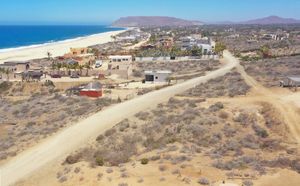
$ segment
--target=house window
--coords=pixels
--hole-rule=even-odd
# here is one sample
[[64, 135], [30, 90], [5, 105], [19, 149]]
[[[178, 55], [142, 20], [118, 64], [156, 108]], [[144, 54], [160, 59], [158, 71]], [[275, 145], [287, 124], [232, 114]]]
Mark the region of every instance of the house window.
[[158, 76], [156, 76], [155, 79], [158, 79]]

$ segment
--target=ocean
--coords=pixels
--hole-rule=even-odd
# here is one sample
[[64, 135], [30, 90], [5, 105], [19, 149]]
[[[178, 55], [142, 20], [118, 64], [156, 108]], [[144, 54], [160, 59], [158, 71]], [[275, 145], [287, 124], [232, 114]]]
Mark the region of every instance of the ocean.
[[123, 30], [123, 28], [115, 28], [107, 26], [6, 26], [2, 25], [4, 26], [0, 26], [0, 51], [3, 51], [3, 49], [12, 49], [22, 47], [38, 46], [38, 45], [50, 43], [72, 39], [74, 39], [95, 34], [103, 33], [105, 32]]

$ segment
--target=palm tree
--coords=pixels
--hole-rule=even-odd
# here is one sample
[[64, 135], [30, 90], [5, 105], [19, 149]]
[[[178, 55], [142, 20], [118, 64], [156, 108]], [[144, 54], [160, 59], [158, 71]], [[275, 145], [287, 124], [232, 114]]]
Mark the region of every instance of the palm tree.
[[90, 64], [87, 63], [83, 66], [87, 69], [86, 74], [86, 76], [89, 76], [89, 69], [91, 69]]
[[79, 69], [79, 64], [78, 63], [74, 63], [76, 64], [72, 65], [73, 69], [74, 69], [76, 74], [77, 74], [77, 69]]
[[84, 66], [83, 65], [79, 65], [79, 67], [78, 67], [80, 72], [80, 76], [82, 76], [82, 71], [84, 68]]
[[4, 68], [0, 68], [0, 76], [1, 78], [0, 79], [2, 79], [2, 74], [5, 73], [5, 69]]
[[48, 59], [50, 60], [52, 55], [48, 50], [47, 55]]
[[226, 45], [224, 44], [225, 43], [217, 42], [215, 46], [215, 52], [220, 55], [223, 56], [223, 52], [226, 48]]
[[10, 70], [8, 68], [7, 70], [6, 68], [5, 73], [7, 76], [7, 81], [9, 81]]

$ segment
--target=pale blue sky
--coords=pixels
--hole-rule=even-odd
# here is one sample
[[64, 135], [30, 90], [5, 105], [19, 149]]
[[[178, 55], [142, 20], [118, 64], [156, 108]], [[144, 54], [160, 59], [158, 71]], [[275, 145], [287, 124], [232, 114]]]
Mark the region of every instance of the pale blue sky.
[[156, 15], [163, 16], [172, 16], [186, 19], [210, 22], [221, 21], [241, 21], [273, 15], [284, 17], [295, 18], [300, 19], [300, 0], [106, 0], [19, 0], [0, 0], [0, 24], [108, 24], [120, 17], [129, 16], [141, 16], [139, 15], [152, 16]]

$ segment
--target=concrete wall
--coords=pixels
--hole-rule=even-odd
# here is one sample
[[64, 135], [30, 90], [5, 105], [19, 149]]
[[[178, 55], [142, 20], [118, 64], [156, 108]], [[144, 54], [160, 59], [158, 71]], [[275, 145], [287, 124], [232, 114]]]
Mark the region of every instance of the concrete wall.
[[202, 55], [201, 57], [187, 56], [176, 57], [175, 60], [171, 60], [171, 58], [169, 57], [136, 57], [135, 60], [137, 62], [164, 62], [181, 61], [198, 60], [202, 60], [213, 59], [218, 60], [219, 58], [219, 56], [217, 55]]

